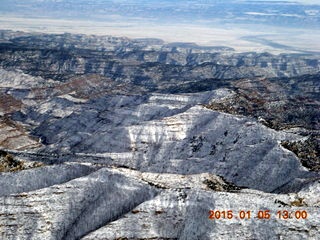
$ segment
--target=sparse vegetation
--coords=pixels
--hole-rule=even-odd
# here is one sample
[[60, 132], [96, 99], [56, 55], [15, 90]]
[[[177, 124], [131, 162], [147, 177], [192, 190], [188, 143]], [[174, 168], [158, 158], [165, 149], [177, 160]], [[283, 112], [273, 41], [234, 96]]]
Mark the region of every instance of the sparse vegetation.
[[300, 207], [307, 206], [306, 202], [305, 202], [304, 198], [297, 198], [297, 199], [291, 202], [290, 203], [291, 206]]
[[139, 210], [132, 210], [131, 213], [136, 214], [140, 212]]
[[281, 143], [283, 147], [291, 151], [297, 155], [300, 159], [302, 163], [302, 165], [313, 171], [320, 171], [320, 140], [315, 137], [310, 137], [305, 141], [298, 141], [294, 142], [284, 141]]
[[190, 142], [191, 144], [192, 152], [198, 152], [201, 148], [203, 145], [203, 141], [205, 140], [203, 136], [193, 136]]
[[231, 183], [230, 183], [223, 179], [224, 183], [222, 183], [218, 181], [213, 181], [209, 179], [207, 179], [202, 182], [207, 185], [208, 188], [213, 190], [216, 191], [224, 191], [229, 192], [238, 191], [242, 189], [242, 188], [235, 185]]
[[39, 167], [43, 166], [43, 163], [37, 162], [28, 163], [17, 159], [12, 155], [2, 150], [0, 150], [0, 172], [14, 172], [24, 170], [26, 169]]
[[[210, 109], [228, 113], [255, 117], [263, 124], [272, 129], [279, 130], [297, 127], [302, 127], [306, 129], [319, 130], [319, 104], [317, 99], [319, 95], [318, 88], [319, 75], [306, 75], [302, 76], [289, 78], [272, 78], [268, 79], [264, 78], [234, 80], [231, 84], [230, 88], [234, 91], [233, 95], [227, 98], [218, 101], [214, 101], [204, 106]], [[310, 88], [305, 87], [310, 85]]]

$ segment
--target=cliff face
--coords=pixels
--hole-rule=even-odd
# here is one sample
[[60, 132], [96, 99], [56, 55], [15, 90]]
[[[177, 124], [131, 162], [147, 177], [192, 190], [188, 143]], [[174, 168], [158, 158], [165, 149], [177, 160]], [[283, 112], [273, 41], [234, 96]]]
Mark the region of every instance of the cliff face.
[[[64, 34], [60, 35], [30, 34], [4, 31], [1, 35], [0, 53], [0, 143], [4, 160], [0, 159], [0, 169], [13, 172], [0, 173], [0, 205], [0, 236], [4, 239], [244, 239], [277, 239], [279, 235], [283, 239], [319, 239], [319, 234], [319, 139], [319, 57], [311, 55], [278, 55], [251, 53], [235, 54], [228, 48], [204, 48], [193, 45], [171, 45], [155, 40], [132, 40], [123, 38], [103, 37]], [[235, 218], [210, 220], [208, 210], [232, 210]], [[270, 209], [271, 219], [259, 219], [257, 213]], [[239, 219], [240, 210], [250, 211], [251, 219]], [[296, 219], [296, 211], [308, 213], [307, 219]], [[281, 211], [290, 211], [291, 219], [281, 219]], [[25, 166], [16, 168], [15, 163]]]

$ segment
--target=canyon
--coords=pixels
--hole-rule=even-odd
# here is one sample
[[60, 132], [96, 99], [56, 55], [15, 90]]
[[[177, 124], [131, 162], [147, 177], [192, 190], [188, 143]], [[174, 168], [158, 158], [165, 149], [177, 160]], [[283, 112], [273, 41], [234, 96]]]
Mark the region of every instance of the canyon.
[[[188, 43], [167, 43], [159, 39], [132, 39], [119, 37], [72, 34], [52, 34], [19, 32], [0, 30], [0, 183], [0, 236], [4, 239], [313, 239], [319, 239], [320, 173], [320, 123], [320, 56], [314, 53], [278, 54], [249, 52], [239, 53], [227, 46], [206, 47]], [[235, 217], [211, 220], [209, 210], [233, 211]], [[238, 213], [243, 210], [251, 212], [251, 219], [238, 219]], [[289, 219], [281, 219], [277, 211], [288, 211], [294, 214]], [[270, 219], [258, 218], [258, 212], [267, 210], [272, 214]], [[295, 212], [307, 211], [307, 219], [296, 218]]]

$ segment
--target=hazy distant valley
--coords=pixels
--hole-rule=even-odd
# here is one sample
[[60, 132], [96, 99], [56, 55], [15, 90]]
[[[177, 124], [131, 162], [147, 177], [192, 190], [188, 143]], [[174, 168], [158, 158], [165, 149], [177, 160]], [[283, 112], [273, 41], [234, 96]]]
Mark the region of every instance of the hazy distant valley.
[[[1, 150], [0, 173], [0, 236], [4, 239], [227, 239], [279, 239], [319, 239], [320, 182], [319, 135], [320, 58], [318, 54], [296, 53], [278, 54], [249, 52], [239, 53], [230, 47], [206, 47], [188, 43], [168, 43], [158, 39], [132, 39], [120, 37], [66, 34], [47, 34], [4, 31], [0, 31], [0, 144]], [[225, 219], [213, 221], [208, 218], [209, 209], [231, 209], [235, 213], [243, 209], [252, 211], [252, 219]], [[308, 218], [283, 220], [275, 217], [278, 210], [308, 211]], [[273, 215], [269, 221], [254, 218], [258, 210], [269, 209]]]
[[37, 32], [58, 33], [69, 32], [102, 35], [124, 36], [134, 38], [160, 38], [167, 42], [192, 42], [208, 46], [225, 46], [234, 48], [238, 52], [254, 51], [262, 53], [266, 51], [277, 54], [285, 52], [298, 53], [320, 52], [318, 41], [320, 34], [320, 9], [319, 2], [311, 0], [283, 1], [218, 0], [160, 1], [147, 1], [141, 0], [137, 1], [97, 0], [84, 1], [68, 0], [30, 0], [26, 2], [19, 0], [3, 0], [0, 9], [0, 23], [3, 29], [8, 29]]

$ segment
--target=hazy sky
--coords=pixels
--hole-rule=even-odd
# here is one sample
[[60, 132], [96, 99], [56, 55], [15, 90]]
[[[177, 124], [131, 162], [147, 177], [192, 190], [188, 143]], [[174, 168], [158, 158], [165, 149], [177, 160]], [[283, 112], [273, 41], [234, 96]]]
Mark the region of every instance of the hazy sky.
[[[305, 4], [315, 4], [319, 5], [320, 4], [320, 0], [294, 0], [296, 1], [290, 0], [293, 2], [299, 2]], [[276, 1], [278, 0], [274, 0]]]
[[[296, 52], [311, 51], [320, 51], [319, 41], [320, 37], [320, 0], [190, 0], [186, 1], [180, 0], [173, 1], [167, 0], [14, 0], [0, 0], [0, 28], [5, 29], [57, 33], [69, 32], [76, 33], [123, 36], [134, 38], [149, 37], [161, 38], [166, 41], [193, 42], [203, 45], [219, 45], [230, 46], [241, 51], [272, 51], [279, 52], [291, 50]], [[258, 1], [265, 1], [264, 5]], [[317, 4], [311, 7], [310, 4]], [[293, 2], [301, 4], [291, 4]]]

